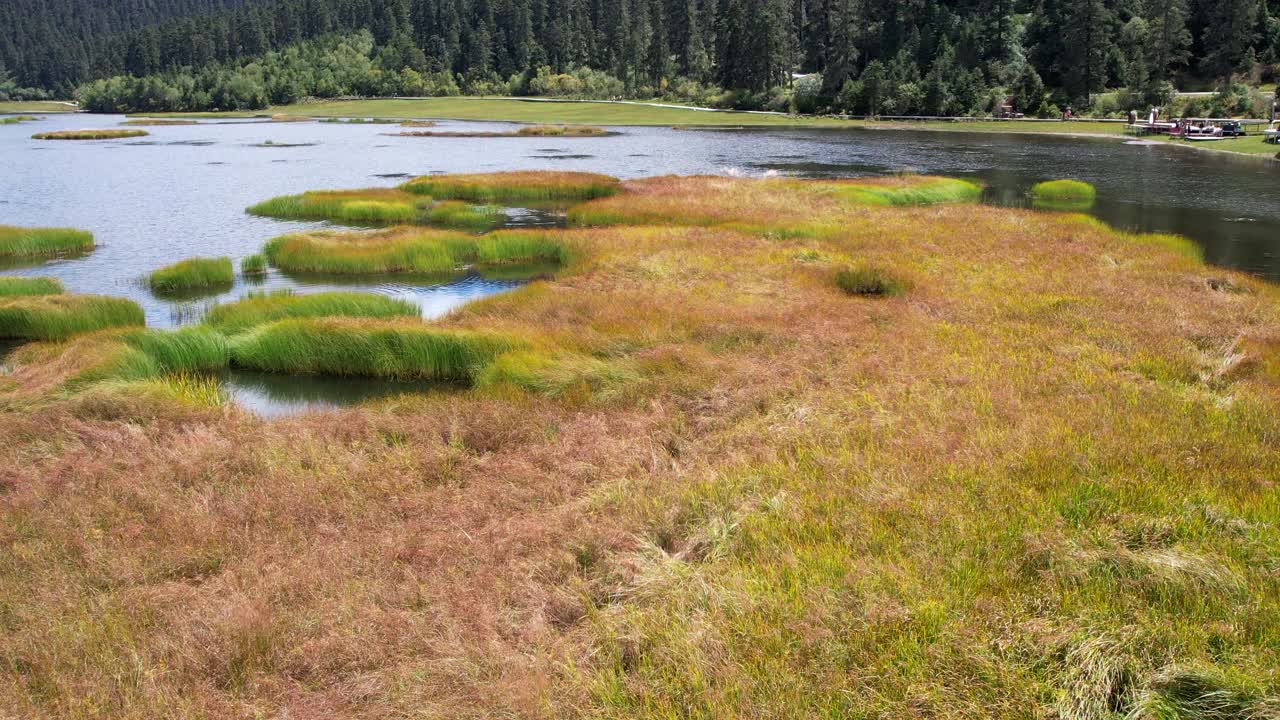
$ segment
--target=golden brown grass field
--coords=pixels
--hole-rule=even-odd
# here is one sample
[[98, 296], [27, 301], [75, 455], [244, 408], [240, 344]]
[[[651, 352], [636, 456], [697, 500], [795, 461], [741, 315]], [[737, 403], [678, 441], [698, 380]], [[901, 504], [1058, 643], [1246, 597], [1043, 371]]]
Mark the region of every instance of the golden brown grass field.
[[[903, 205], [966, 195], [945, 182], [904, 178], [858, 182], [665, 177], [636, 181], [570, 212], [573, 228], [546, 231], [573, 259], [552, 279], [469, 305], [432, 326], [517, 339], [461, 387], [267, 422], [235, 407], [191, 376], [88, 382], [83, 374], [119, 329], [18, 350], [0, 378], [0, 718], [879, 718], [1280, 718], [1280, 292], [1258, 280], [1205, 265], [1188, 240], [1117, 232], [1083, 216], [958, 204]], [[852, 295], [836, 284], [840, 272], [885, 281], [894, 293]]]

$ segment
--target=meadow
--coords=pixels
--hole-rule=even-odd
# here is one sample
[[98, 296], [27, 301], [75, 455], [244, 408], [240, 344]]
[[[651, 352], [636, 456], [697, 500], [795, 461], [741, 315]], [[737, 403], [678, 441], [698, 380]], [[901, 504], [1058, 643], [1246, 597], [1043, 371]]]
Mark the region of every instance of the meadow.
[[0, 225], [0, 257], [42, 257], [85, 252], [94, 249], [93, 235], [89, 232], [72, 228], [37, 228]]
[[[669, 177], [629, 181], [570, 210], [571, 228], [511, 233], [495, 258], [520, 245], [561, 249], [556, 276], [468, 305], [438, 321], [371, 313], [366, 300], [251, 297], [178, 332], [119, 327], [21, 347], [5, 358], [0, 393], [0, 705], [18, 717], [1000, 718], [1250, 720], [1272, 717], [1280, 699], [1280, 507], [1273, 468], [1280, 467], [1280, 290], [1250, 276], [1208, 266], [1185, 238], [1120, 232], [1084, 215], [980, 206], [963, 184], [909, 176], [859, 181]], [[453, 388], [268, 422], [227, 403], [205, 374], [230, 364], [280, 371], [435, 378]], [[412, 228], [375, 233], [431, 233], [480, 257], [480, 236]], [[472, 178], [464, 185], [502, 188], [510, 178]]]

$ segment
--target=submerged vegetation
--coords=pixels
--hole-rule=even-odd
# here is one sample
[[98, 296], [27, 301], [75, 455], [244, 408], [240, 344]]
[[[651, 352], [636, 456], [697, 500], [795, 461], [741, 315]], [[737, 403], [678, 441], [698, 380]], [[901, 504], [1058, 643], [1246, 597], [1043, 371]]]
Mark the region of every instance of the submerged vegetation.
[[501, 231], [479, 236], [447, 231], [404, 227], [375, 231], [320, 231], [293, 233], [272, 239], [265, 245], [263, 253], [272, 265], [287, 272], [333, 273], [342, 274], [403, 273], [433, 274], [454, 272], [472, 265], [559, 263], [566, 259], [567, 251], [557, 238], [547, 233], [534, 231]]
[[159, 294], [171, 294], [195, 291], [218, 291], [230, 288], [234, 284], [235, 276], [234, 270], [230, 257], [219, 258], [196, 258], [184, 260], [151, 272], [148, 278], [148, 284], [152, 291]]
[[34, 228], [0, 225], [0, 257], [29, 257], [52, 256], [88, 251], [94, 248], [93, 235], [86, 231], [70, 228]]
[[120, 298], [86, 295], [43, 294], [0, 298], [0, 338], [12, 338], [34, 340], [60, 340], [78, 334], [106, 328], [143, 324], [144, 318], [141, 308], [134, 302]]
[[32, 135], [33, 140], [90, 140], [119, 139], [141, 137], [149, 135], [146, 130], [126, 129], [88, 129], [84, 130], [66, 130], [45, 132]]
[[45, 295], [62, 294], [65, 290], [61, 282], [55, 278], [43, 277], [20, 277], [0, 276], [0, 298], [18, 296]]
[[463, 200], [483, 203], [516, 202], [579, 201], [612, 195], [618, 192], [620, 185], [618, 179], [603, 175], [581, 172], [557, 172], [515, 171], [489, 174], [461, 174], [418, 177], [401, 185], [401, 189], [412, 193], [431, 196], [437, 199]]
[[[585, 718], [976, 717], [1263, 719], [1277, 706], [1280, 657], [1280, 509], [1269, 469], [1280, 466], [1280, 289], [1203, 263], [1187, 239], [1118, 231], [1088, 217], [961, 203], [968, 193], [923, 177], [854, 181], [666, 177], [632, 181], [570, 212], [592, 226], [480, 236], [414, 228], [292, 235], [271, 241], [274, 258], [382, 272], [417, 252], [441, 265], [554, 254], [567, 264], [560, 274], [426, 323], [390, 300], [340, 294], [255, 296], [212, 309], [203, 324], [173, 333], [128, 327], [24, 346], [6, 357], [0, 395], [0, 659], [0, 705], [21, 716], [324, 715], [394, 718], [418, 715]], [[204, 373], [230, 365], [271, 372], [439, 380], [457, 388], [267, 423], [230, 408]], [[863, 301], [842, 292], [885, 294], [911, 283], [905, 296]]]

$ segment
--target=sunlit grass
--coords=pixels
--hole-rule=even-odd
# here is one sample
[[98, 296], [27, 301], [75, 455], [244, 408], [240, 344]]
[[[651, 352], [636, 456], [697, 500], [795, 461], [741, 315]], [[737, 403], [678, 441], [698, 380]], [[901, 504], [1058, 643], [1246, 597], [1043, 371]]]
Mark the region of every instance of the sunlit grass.
[[578, 172], [514, 171], [501, 173], [424, 176], [409, 181], [400, 186], [403, 190], [444, 200], [464, 200], [483, 203], [561, 201], [587, 200], [615, 194], [619, 189], [619, 182], [614, 178], [598, 174]]
[[230, 258], [194, 258], [180, 261], [151, 272], [147, 279], [150, 289], [159, 294], [172, 294], [193, 291], [209, 291], [229, 289], [234, 283], [235, 277], [234, 268]]
[[205, 316], [204, 322], [222, 332], [232, 334], [276, 320], [297, 317], [364, 317], [373, 318], [418, 317], [422, 309], [408, 301], [370, 293], [352, 292], [330, 292], [300, 295], [287, 290], [268, 293], [252, 294], [238, 301], [214, 306]]
[[351, 223], [413, 223], [431, 203], [430, 198], [425, 198], [393, 188], [372, 188], [363, 190], [316, 191], [295, 195], [276, 197], [251, 206], [246, 211], [251, 214], [286, 219], [323, 219]]
[[256, 253], [245, 257], [241, 261], [240, 266], [241, 274], [250, 277], [259, 277], [266, 274], [268, 270], [268, 263], [265, 256], [259, 253]]
[[49, 256], [87, 251], [94, 248], [93, 235], [86, 231], [70, 228], [34, 228], [0, 225], [0, 256], [23, 257]]
[[860, 265], [839, 270], [835, 276], [835, 284], [847, 294], [867, 296], [891, 296], [900, 294], [907, 289], [907, 284], [889, 273], [877, 267], [866, 265]]
[[55, 278], [43, 277], [20, 277], [0, 276], [0, 298], [6, 297], [61, 294], [66, 290], [61, 282]]
[[232, 344], [232, 361], [236, 366], [270, 372], [380, 377], [402, 379], [419, 379], [468, 384], [498, 355], [521, 346], [522, 341], [494, 333], [438, 328], [413, 320], [381, 320], [341, 318], [296, 318], [283, 320], [256, 328], [236, 337]]
[[41, 119], [35, 116], [27, 115], [18, 115], [16, 116], [0, 116], [0, 125], [15, 124], [25, 122], [35, 121]]
[[289, 234], [272, 239], [265, 245], [264, 254], [273, 266], [291, 272], [358, 274], [387, 273], [450, 273], [473, 264], [525, 264], [543, 262], [562, 262], [567, 256], [563, 247], [553, 234], [537, 231], [501, 231], [479, 236], [447, 231], [401, 227], [367, 232], [320, 231]]
[[32, 135], [33, 140], [92, 140], [119, 139], [141, 137], [149, 135], [148, 131], [133, 129], [89, 129], [85, 130], [66, 130], [45, 132]]
[[1067, 179], [1039, 182], [1031, 188], [1030, 193], [1035, 207], [1039, 209], [1066, 211], [1077, 211], [1088, 210], [1096, 201], [1096, 190], [1090, 183]]
[[87, 295], [47, 294], [0, 299], [0, 337], [9, 338], [51, 340], [65, 339], [77, 334], [105, 328], [143, 324], [144, 318], [141, 308], [133, 301], [121, 298]]

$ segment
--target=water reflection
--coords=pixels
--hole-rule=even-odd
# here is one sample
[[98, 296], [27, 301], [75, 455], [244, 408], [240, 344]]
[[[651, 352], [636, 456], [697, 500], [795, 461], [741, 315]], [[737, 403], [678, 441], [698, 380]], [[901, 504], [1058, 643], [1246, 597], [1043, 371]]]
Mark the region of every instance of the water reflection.
[[220, 376], [222, 387], [230, 399], [246, 409], [263, 417], [272, 418], [310, 411], [323, 411], [401, 395], [435, 392], [457, 392], [457, 387], [422, 381], [402, 381], [347, 377], [278, 375], [241, 370], [230, 370]]

